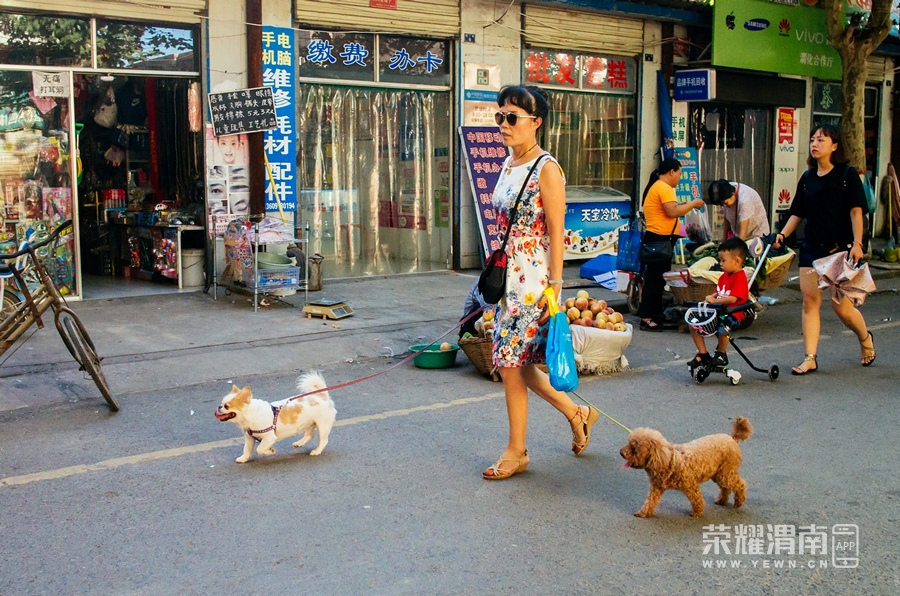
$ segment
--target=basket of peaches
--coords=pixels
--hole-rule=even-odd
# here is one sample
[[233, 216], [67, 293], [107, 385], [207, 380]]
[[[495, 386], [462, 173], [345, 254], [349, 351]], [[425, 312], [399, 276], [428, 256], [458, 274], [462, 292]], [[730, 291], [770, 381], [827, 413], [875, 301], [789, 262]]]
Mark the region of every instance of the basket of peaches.
[[569, 298], [564, 301], [566, 315], [569, 321], [578, 373], [603, 374], [622, 371], [627, 367], [628, 363], [624, 353], [632, 338], [632, 326], [624, 322], [624, 316], [609, 306], [605, 300], [592, 298], [587, 290], [579, 290], [574, 298]]

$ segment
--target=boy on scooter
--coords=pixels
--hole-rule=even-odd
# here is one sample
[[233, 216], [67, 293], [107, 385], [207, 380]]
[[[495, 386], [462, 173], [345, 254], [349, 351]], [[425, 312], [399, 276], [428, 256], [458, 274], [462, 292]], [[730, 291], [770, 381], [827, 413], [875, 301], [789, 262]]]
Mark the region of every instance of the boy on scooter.
[[[704, 301], [710, 304], [730, 307], [745, 304], [749, 298], [748, 280], [743, 269], [743, 265], [749, 253], [748, 247], [744, 241], [735, 236], [720, 244], [718, 250], [719, 263], [723, 272], [718, 281], [715, 294], [707, 296]], [[728, 365], [726, 350], [729, 341], [728, 336], [719, 331], [716, 333], [717, 345], [714, 357], [710, 357], [705, 342], [705, 337], [691, 326], [690, 332], [698, 351], [694, 358], [686, 363], [692, 371], [699, 366], [723, 367]], [[730, 328], [736, 327], [745, 316], [746, 312], [737, 312], [727, 316], [722, 323]]]

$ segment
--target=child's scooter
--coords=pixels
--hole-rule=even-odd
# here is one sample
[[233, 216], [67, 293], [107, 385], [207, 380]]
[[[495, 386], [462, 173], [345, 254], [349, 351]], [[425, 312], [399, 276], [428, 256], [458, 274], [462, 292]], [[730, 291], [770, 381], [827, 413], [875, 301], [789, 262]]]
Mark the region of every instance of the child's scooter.
[[[773, 363], [768, 370], [756, 367], [739, 348], [731, 335], [731, 329], [737, 321], [730, 315], [754, 308], [754, 304], [749, 302], [735, 307], [726, 308], [703, 302], [695, 305], [688, 309], [685, 315], [685, 322], [703, 336], [708, 337], [718, 333], [727, 337], [729, 343], [750, 367], [755, 371], [768, 374], [769, 379], [773, 381], [779, 377], [779, 367]], [[741, 373], [728, 367], [728, 363], [713, 364], [714, 360], [706, 362], [691, 369], [691, 374], [696, 383], [701, 384], [713, 373], [722, 373], [728, 377], [732, 385], [737, 385], [741, 378]]]

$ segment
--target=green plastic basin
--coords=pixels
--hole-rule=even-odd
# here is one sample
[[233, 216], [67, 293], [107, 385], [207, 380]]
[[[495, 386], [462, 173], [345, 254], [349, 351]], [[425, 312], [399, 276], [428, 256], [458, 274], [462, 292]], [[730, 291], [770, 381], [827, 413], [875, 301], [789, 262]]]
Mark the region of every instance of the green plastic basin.
[[[415, 356], [413, 362], [416, 367], [430, 369], [448, 368], [454, 366], [459, 348], [458, 344], [450, 344], [452, 349], [446, 350], [440, 350], [440, 344], [435, 344], [427, 350], [422, 352]], [[425, 348], [427, 344], [414, 345], [409, 348], [411, 352], [417, 352]]]

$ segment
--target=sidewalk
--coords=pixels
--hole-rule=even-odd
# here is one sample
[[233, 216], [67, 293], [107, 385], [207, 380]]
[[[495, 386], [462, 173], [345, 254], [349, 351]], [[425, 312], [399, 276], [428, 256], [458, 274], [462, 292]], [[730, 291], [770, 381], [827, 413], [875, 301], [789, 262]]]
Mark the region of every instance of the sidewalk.
[[[278, 304], [255, 313], [249, 297], [238, 294], [226, 296], [220, 287], [217, 300], [201, 292], [73, 302], [69, 305], [79, 315], [103, 358], [103, 371], [116, 396], [140, 390], [164, 390], [169, 387], [218, 382], [227, 390], [226, 381], [241, 377], [308, 370], [332, 363], [400, 355], [425, 338], [430, 341], [450, 329], [461, 318], [464, 299], [475, 277], [475, 272], [441, 272], [428, 274], [332, 281], [326, 279], [322, 291], [310, 293], [310, 300], [328, 298], [345, 300], [356, 314], [340, 320], [308, 319], [301, 309], [304, 302], [302, 293], [286, 299], [297, 306]], [[18, 348], [0, 368], [0, 411], [98, 396], [96, 388], [90, 380], [84, 380], [50, 320]], [[457, 338], [455, 331], [448, 336], [452, 342]]]
[[[231, 380], [250, 376], [296, 372], [343, 362], [361, 363], [404, 354], [409, 346], [438, 338], [457, 323], [468, 291], [478, 270], [344, 280], [325, 280], [322, 291], [309, 293], [312, 301], [326, 298], [346, 300], [355, 315], [339, 320], [308, 319], [302, 312], [304, 294], [286, 298], [287, 303], [254, 311], [249, 297], [238, 294], [226, 296], [220, 287], [217, 300], [201, 292], [86, 301], [71, 303], [92, 337], [103, 360], [103, 370], [115, 395], [119, 396], [138, 391], [159, 391], [162, 399], [168, 387], [219, 383], [224, 392]], [[50, 321], [17, 348], [0, 367], [0, 411], [84, 399], [98, 400], [98, 393], [92, 382], [84, 379]], [[580, 264], [569, 264], [564, 269], [564, 296], [583, 288], [625, 314], [624, 294], [600, 288], [593, 282], [579, 277]], [[800, 301], [796, 260], [785, 284], [764, 293], [782, 304]], [[883, 280], [900, 277], [900, 267], [886, 269], [873, 265], [872, 272], [880, 291], [892, 287]], [[457, 338], [455, 330], [446, 336], [450, 342]]]

